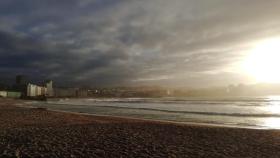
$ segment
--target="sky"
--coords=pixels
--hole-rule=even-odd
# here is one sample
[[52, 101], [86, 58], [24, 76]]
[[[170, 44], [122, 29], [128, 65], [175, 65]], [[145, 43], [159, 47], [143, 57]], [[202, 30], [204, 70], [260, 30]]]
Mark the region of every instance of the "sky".
[[34, 80], [53, 79], [57, 84], [66, 85], [110, 86], [131, 85], [156, 85], [184, 87], [204, 87], [244, 83], [251, 83], [251, 78], [240, 67], [241, 63], [248, 54], [255, 43], [263, 39], [280, 35], [280, 1], [274, 0], [214, 0], [208, 1], [202, 0], [76, 0], [0, 0], [0, 73], [2, 78], [23, 74]]

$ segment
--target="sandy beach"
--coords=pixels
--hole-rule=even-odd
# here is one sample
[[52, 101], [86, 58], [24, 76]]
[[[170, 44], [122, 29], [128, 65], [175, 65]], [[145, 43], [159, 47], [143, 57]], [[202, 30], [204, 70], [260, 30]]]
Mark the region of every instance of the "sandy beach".
[[76, 158], [85, 157], [105, 157], [109, 158], [126, 157], [191, 157], [195, 158], [199, 157], [218, 158], [223, 157], [227, 158], [240, 157], [252, 157], [256, 158], [261, 157], [280, 157], [280, 131], [276, 130], [265, 130], [243, 129], [208, 126], [188, 125], [131, 119], [112, 117], [82, 115], [50, 111], [43, 109], [17, 107], [17, 105], [24, 101], [14, 100], [0, 99], [0, 157], [54, 157]]

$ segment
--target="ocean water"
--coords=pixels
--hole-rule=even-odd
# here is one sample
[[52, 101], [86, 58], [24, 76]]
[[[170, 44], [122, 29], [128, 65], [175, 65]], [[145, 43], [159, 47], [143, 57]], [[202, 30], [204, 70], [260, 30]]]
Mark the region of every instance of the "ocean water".
[[38, 107], [42, 107], [54, 110], [74, 112], [100, 115], [121, 116], [145, 119], [171, 121], [185, 123], [198, 123], [226, 126], [249, 128], [280, 129], [280, 96], [270, 96], [268, 97], [240, 97], [218, 98], [119, 98], [97, 99], [69, 99], [49, 100], [45, 102], [32, 102], [33, 106]]

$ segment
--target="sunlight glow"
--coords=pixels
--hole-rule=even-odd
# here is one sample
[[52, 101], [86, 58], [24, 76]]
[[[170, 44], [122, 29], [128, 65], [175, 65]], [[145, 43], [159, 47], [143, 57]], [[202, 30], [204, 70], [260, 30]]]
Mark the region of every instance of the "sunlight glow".
[[246, 72], [256, 80], [256, 82], [273, 83], [280, 83], [280, 38], [273, 38], [275, 39], [270, 39], [263, 41], [259, 43], [253, 48], [251, 52], [246, 58], [243, 66]]
[[265, 119], [264, 125], [267, 127], [274, 129], [280, 129], [280, 125], [279, 121], [280, 123], [280, 118], [269, 118]]
[[[279, 103], [273, 103], [273, 100], [272, 103], [271, 101], [269, 105], [265, 107], [267, 109], [264, 111], [268, 111], [270, 113], [276, 114], [280, 114], [280, 107]], [[280, 121], [279, 124], [280, 126]]]
[[[264, 107], [264, 111], [267, 111], [268, 113], [277, 114], [275, 115], [280, 115], [280, 96], [268, 96], [267, 100], [268, 102], [267, 106]], [[280, 129], [280, 118], [278, 117], [269, 117], [264, 119], [264, 126], [271, 128], [273, 128]]]

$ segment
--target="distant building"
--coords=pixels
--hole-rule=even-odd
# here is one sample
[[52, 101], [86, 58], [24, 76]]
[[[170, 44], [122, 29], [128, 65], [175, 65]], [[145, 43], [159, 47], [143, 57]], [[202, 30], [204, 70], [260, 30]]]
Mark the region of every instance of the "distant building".
[[30, 84], [30, 82], [27, 86], [27, 96], [30, 97], [46, 96], [47, 88], [42, 86], [34, 85], [36, 84]]
[[0, 93], [0, 97], [4, 97], [17, 98], [21, 97], [22, 98], [37, 98], [42, 99], [46, 97], [52, 97], [54, 96], [53, 87], [53, 81], [48, 81], [43, 84], [34, 84], [27, 81], [26, 77], [22, 75], [17, 75], [16, 77], [15, 84], [9, 87], [6, 87], [0, 86], [1, 90]]
[[80, 97], [88, 97], [88, 90], [86, 89], [79, 89], [77, 92], [77, 96]]
[[78, 94], [77, 93], [78, 89], [74, 88], [54, 88], [54, 96], [57, 97], [77, 97]]
[[28, 83], [26, 87], [26, 96], [29, 97], [52, 97], [54, 96], [53, 89], [53, 81], [48, 81], [44, 84], [39, 85]]
[[35, 91], [36, 87], [36, 85], [30, 84], [30, 82], [27, 86], [27, 96], [30, 97], [35, 97], [36, 95], [36, 91], [35, 93], [36, 89]]
[[7, 97], [7, 91], [0, 91], [0, 97]]
[[7, 93], [7, 97], [10, 98], [20, 98], [22, 94], [20, 93], [22, 92], [18, 92], [8, 91]]
[[50, 80], [46, 82], [46, 86], [47, 90], [46, 92], [46, 96], [51, 97], [55, 96], [54, 95], [53, 86], [53, 82], [54, 81]]
[[54, 96], [57, 97], [80, 97], [82, 98], [89, 97], [90, 91], [90, 90], [82, 88], [81, 89], [77, 88], [54, 88]]
[[21, 92], [6, 91], [0, 91], [0, 97], [9, 98], [20, 98], [21, 96]]

